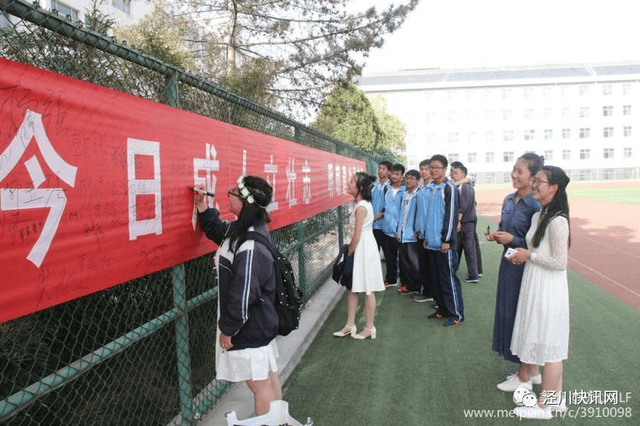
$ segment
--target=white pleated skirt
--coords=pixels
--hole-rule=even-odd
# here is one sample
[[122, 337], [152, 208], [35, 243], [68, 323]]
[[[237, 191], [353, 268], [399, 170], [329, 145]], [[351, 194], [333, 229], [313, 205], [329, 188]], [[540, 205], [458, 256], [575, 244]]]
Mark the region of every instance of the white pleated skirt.
[[216, 340], [216, 378], [219, 380], [226, 380], [232, 382], [237, 382], [249, 380], [263, 380], [268, 378], [271, 371], [277, 372], [277, 363], [276, 359], [279, 355], [277, 345], [275, 339], [265, 346], [257, 348], [249, 348], [238, 350], [227, 351], [222, 349], [219, 344], [219, 339]]

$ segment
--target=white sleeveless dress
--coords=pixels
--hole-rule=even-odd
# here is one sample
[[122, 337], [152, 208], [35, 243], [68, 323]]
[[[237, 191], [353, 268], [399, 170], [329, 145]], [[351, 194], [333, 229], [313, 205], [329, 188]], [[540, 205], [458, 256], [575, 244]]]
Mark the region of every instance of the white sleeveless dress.
[[379, 252], [372, 228], [374, 215], [372, 206], [369, 201], [364, 200], [357, 203], [354, 208], [349, 220], [353, 232], [355, 225], [355, 216], [356, 210], [360, 207], [366, 208], [367, 213], [364, 219], [360, 239], [354, 253], [354, 263], [352, 285], [352, 291], [358, 293], [362, 292], [369, 294], [372, 292], [385, 290], [382, 270]]

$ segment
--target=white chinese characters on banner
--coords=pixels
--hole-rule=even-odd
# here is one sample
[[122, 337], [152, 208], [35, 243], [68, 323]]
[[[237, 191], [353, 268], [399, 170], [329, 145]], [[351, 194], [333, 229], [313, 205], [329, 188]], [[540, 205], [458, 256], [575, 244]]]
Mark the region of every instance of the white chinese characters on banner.
[[[143, 235], [154, 234], [158, 235], [162, 234], [162, 215], [161, 192], [160, 157], [160, 142], [148, 141], [129, 138], [127, 142], [128, 188], [129, 216], [129, 239], [133, 240]], [[140, 220], [137, 216], [138, 202], [138, 196], [149, 195], [154, 196], [154, 215], [152, 218]], [[140, 156], [150, 156], [153, 161], [153, 179], [140, 179], [136, 177], [136, 159]]]
[[308, 160], [305, 159], [305, 164], [301, 170], [304, 175], [302, 179], [303, 187], [303, 200], [304, 204], [310, 204], [311, 200], [311, 179], [309, 175], [311, 173], [311, 169], [308, 164]]
[[286, 199], [290, 208], [297, 205], [297, 198], [295, 195], [295, 182], [297, 178], [297, 174], [295, 172], [295, 158], [289, 158], [289, 160], [286, 172], [287, 176], [287, 186]]
[[[67, 199], [63, 188], [38, 188], [47, 180], [38, 159], [34, 156], [25, 161], [25, 166], [33, 185], [33, 189], [25, 188], [0, 188], [0, 210], [5, 211], [44, 208], [50, 209], [40, 236], [26, 258], [39, 268], [43, 261], [55, 236], [66, 205]], [[77, 168], [65, 162], [56, 151], [52, 145], [46, 133], [40, 114], [27, 110], [24, 119], [11, 143], [0, 156], [0, 184], [17, 165], [32, 140], [36, 143], [48, 167], [63, 181], [73, 188], [75, 183]]]
[[276, 210], [278, 210], [279, 206], [278, 202], [274, 200], [276, 200], [277, 189], [276, 186], [277, 180], [276, 178], [278, 170], [278, 166], [273, 163], [273, 155], [270, 155], [270, 163], [264, 165], [264, 170], [266, 177], [267, 182], [271, 185], [273, 190], [272, 201], [267, 207], [267, 211], [270, 212]]
[[[220, 169], [219, 161], [217, 159], [217, 150], [213, 144], [206, 143], [205, 154], [205, 158], [193, 158], [193, 178], [194, 186], [200, 185], [204, 185], [206, 190], [215, 194], [217, 182], [217, 175], [213, 172], [218, 172]], [[192, 216], [192, 226], [194, 230], [196, 229], [197, 219], [197, 211], [194, 204], [194, 212]], [[214, 207], [219, 209], [219, 204], [212, 199], [210, 197], [208, 201], [210, 207]]]

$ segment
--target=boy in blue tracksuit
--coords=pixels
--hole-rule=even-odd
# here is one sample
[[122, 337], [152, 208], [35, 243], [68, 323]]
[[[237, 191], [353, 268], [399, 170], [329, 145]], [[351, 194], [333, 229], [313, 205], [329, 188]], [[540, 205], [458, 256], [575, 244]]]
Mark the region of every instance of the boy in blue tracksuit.
[[397, 240], [399, 244], [399, 264], [400, 278], [402, 283], [398, 289], [399, 294], [417, 294], [421, 289], [421, 285], [419, 261], [419, 248], [415, 229], [417, 190], [420, 180], [420, 175], [418, 171], [412, 169], [407, 172], [405, 176], [405, 182], [406, 190], [402, 196], [401, 205], [397, 230]]
[[458, 193], [454, 183], [446, 178], [448, 160], [442, 155], [434, 155], [429, 161], [429, 171], [433, 180], [424, 190], [422, 196], [426, 197], [426, 216], [424, 226], [424, 245], [427, 250], [430, 278], [435, 285], [435, 298], [438, 308], [433, 314], [429, 315], [429, 319], [437, 319], [448, 318], [443, 325], [448, 326], [458, 325], [464, 321], [464, 310], [460, 282], [456, 274], [458, 267], [458, 262], [456, 250], [456, 240], [459, 206]]
[[426, 203], [427, 199], [424, 195], [427, 187], [432, 180], [429, 170], [429, 166], [430, 158], [420, 161], [419, 168], [419, 172], [422, 179], [421, 184], [417, 190], [416, 199], [416, 218], [414, 226], [418, 242], [419, 268], [421, 283], [421, 289], [419, 294], [412, 296], [413, 301], [420, 303], [434, 301], [434, 290], [433, 288], [435, 284], [431, 282], [429, 271], [427, 253], [424, 243], [424, 235], [426, 216]]
[[383, 237], [382, 248], [385, 258], [386, 266], [385, 287], [397, 286], [398, 272], [398, 254], [397, 229], [402, 198], [405, 188], [402, 184], [402, 180], [404, 173], [404, 166], [400, 164], [395, 164], [391, 167], [390, 178], [391, 184], [386, 193], [385, 198], [385, 205], [381, 220], [382, 224]]
[[374, 220], [372, 228], [378, 247], [378, 251], [382, 247], [384, 236], [382, 229], [383, 220], [382, 220], [385, 203], [385, 198], [390, 186], [389, 174], [392, 166], [391, 162], [387, 161], [381, 161], [378, 165], [378, 180], [373, 186], [371, 194], [371, 203], [373, 208]]

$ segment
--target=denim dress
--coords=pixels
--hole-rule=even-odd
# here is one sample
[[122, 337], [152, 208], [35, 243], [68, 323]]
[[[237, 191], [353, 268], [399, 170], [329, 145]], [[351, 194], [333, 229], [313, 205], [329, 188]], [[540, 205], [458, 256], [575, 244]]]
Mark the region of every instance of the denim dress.
[[516, 192], [507, 196], [504, 201], [498, 231], [508, 232], [513, 236], [513, 240], [509, 245], [505, 245], [501, 259], [498, 279], [492, 349], [507, 360], [518, 363], [520, 362], [519, 358], [511, 353], [510, 349], [515, 318], [522, 278], [524, 270], [524, 265], [514, 265], [504, 258], [504, 254], [508, 248], [527, 248], [525, 237], [531, 225], [531, 217], [540, 210], [540, 204], [530, 193], [516, 203]]

